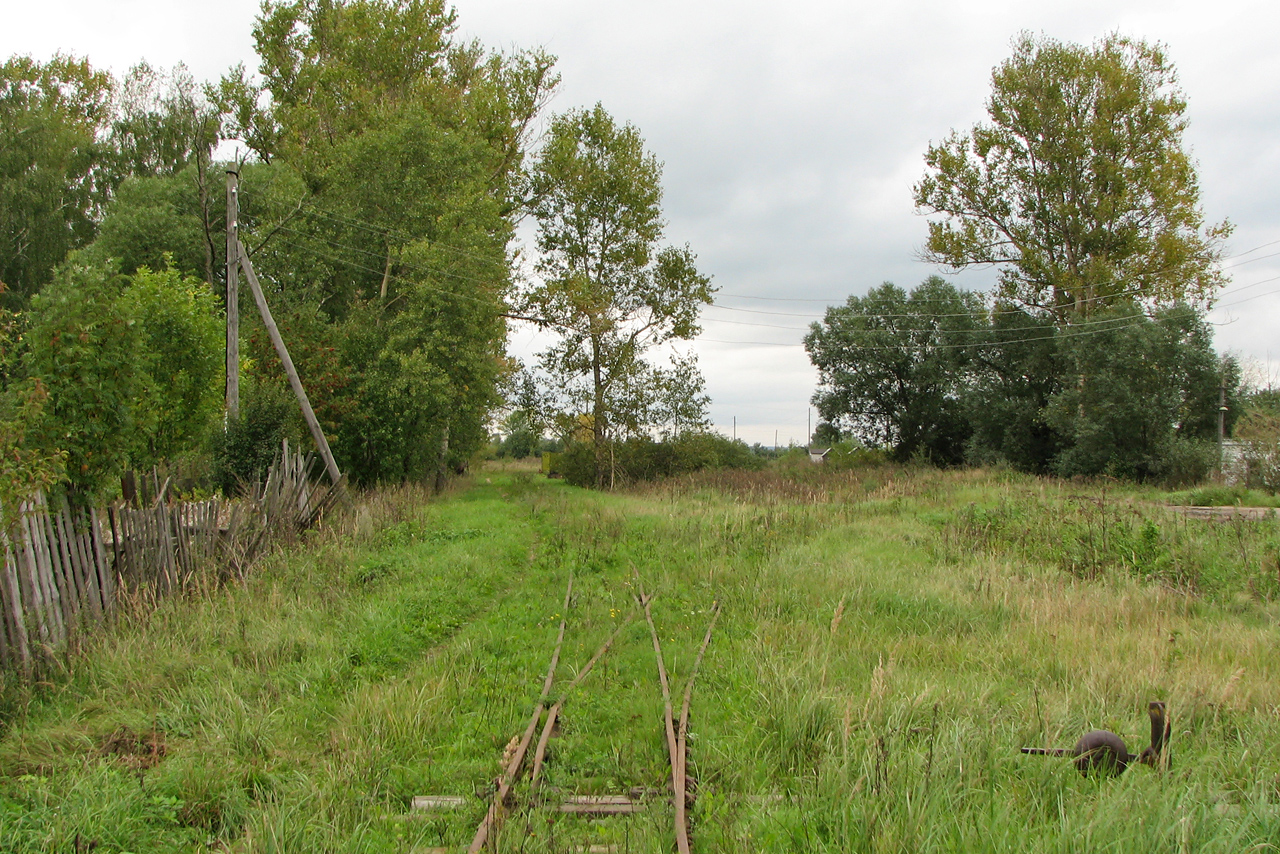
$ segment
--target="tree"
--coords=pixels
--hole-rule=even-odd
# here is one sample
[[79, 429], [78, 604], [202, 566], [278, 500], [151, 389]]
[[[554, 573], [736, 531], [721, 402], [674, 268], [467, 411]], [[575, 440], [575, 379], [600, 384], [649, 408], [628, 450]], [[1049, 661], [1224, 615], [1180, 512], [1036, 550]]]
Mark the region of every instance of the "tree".
[[967, 461], [980, 464], [1007, 462], [1020, 470], [1048, 474], [1064, 440], [1046, 419], [1046, 409], [1061, 387], [1064, 378], [1058, 331], [1050, 314], [1030, 311], [1007, 300], [997, 300], [990, 312], [983, 332], [969, 349], [968, 391], [964, 396], [966, 416], [973, 431], [966, 453]]
[[31, 498], [38, 490], [47, 488], [62, 479], [65, 469], [65, 452], [43, 446], [39, 440], [38, 429], [48, 398], [48, 391], [39, 380], [26, 377], [21, 365], [26, 351], [27, 316], [7, 311], [0, 302], [0, 533], [11, 534], [13, 525], [18, 519], [18, 509], [21, 503]]
[[223, 321], [217, 298], [204, 282], [171, 269], [154, 272], [144, 267], [134, 274], [120, 299], [120, 309], [138, 329], [140, 393], [133, 403], [137, 442], [129, 459], [134, 468], [143, 470], [162, 461], [172, 459], [200, 447], [220, 420], [224, 365]]
[[60, 268], [54, 280], [33, 299], [23, 368], [25, 376], [41, 384], [49, 393], [34, 431], [33, 444], [50, 451], [65, 452], [67, 478], [74, 492], [90, 496], [108, 491], [114, 478], [123, 472], [137, 440], [136, 402], [142, 393], [139, 327], [119, 303], [124, 281], [101, 268], [70, 264]]
[[130, 69], [118, 87], [114, 119], [111, 124], [110, 140], [116, 173], [113, 184], [117, 184], [127, 176], [172, 176], [193, 165], [206, 166], [221, 137], [221, 122], [217, 107], [208, 101], [184, 65], [179, 64], [170, 72], [158, 71], [144, 61]]
[[154, 273], [144, 268], [131, 278], [116, 275], [110, 270], [73, 261], [59, 268], [53, 281], [32, 300], [21, 363], [11, 373], [12, 379], [27, 384], [26, 400], [35, 401], [25, 443], [29, 450], [40, 449], [48, 459], [65, 458], [67, 479], [75, 493], [90, 495], [109, 493], [115, 477], [128, 468], [143, 468], [197, 449], [219, 419], [222, 363], [222, 334], [216, 299], [203, 282], [168, 270]]
[[2, 297], [10, 307], [20, 307], [45, 284], [70, 251], [91, 241], [108, 189], [103, 167], [105, 147], [102, 141], [111, 116], [112, 80], [108, 74], [92, 69], [87, 61], [59, 55], [44, 65], [19, 55], [0, 65], [0, 281], [6, 286]]
[[[194, 174], [198, 167], [193, 165], [175, 175], [129, 177], [121, 184], [107, 206], [96, 239], [85, 251], [85, 258], [94, 263], [107, 263], [108, 259], [122, 273], [130, 275], [143, 267], [161, 269], [169, 265], [183, 273], [211, 275], [213, 255], [203, 223], [203, 214]], [[220, 213], [215, 223], [224, 229], [225, 215]]]
[[[660, 164], [644, 147], [639, 131], [630, 124], [618, 125], [601, 105], [560, 115], [552, 123], [530, 181], [538, 227], [540, 282], [526, 294], [523, 311], [560, 334], [560, 341], [542, 354], [541, 364], [559, 391], [563, 409], [571, 415], [590, 412], [595, 458], [595, 484], [602, 487], [608, 482], [608, 442], [653, 425], [651, 412], [663, 373], [645, 361], [644, 354], [656, 345], [697, 335], [699, 307], [712, 301], [710, 279], [698, 272], [691, 249], [657, 246], [662, 237]], [[680, 382], [697, 398], [701, 389], [687, 379]], [[687, 361], [676, 373], [692, 370]], [[688, 422], [692, 414], [685, 412], [677, 417]]]
[[[440, 0], [350, 0], [346, 2], [267, 2], [254, 30], [269, 108], [238, 69], [212, 95], [231, 112], [227, 124], [254, 135], [254, 145], [271, 156], [270, 171], [296, 176], [302, 190], [296, 209], [274, 217], [240, 217], [257, 266], [272, 293], [272, 305], [340, 463], [358, 483], [424, 478], [464, 467], [470, 454], [487, 441], [487, 426], [503, 371], [513, 214], [525, 190], [519, 177], [531, 124], [556, 81], [551, 58], [541, 53], [494, 54], [453, 40], [454, 14]], [[276, 368], [269, 350], [255, 364], [263, 388]]]
[[1173, 68], [1161, 48], [1112, 34], [1089, 48], [1025, 34], [1014, 43], [1014, 55], [994, 71], [987, 109], [991, 121], [929, 147], [925, 158], [929, 171], [913, 190], [918, 210], [943, 217], [930, 223], [924, 258], [954, 270], [987, 265], [1000, 267], [1000, 295], [1032, 310], [1050, 312], [1060, 326], [1131, 298], [1150, 303], [1204, 302], [1226, 281], [1219, 268], [1222, 240], [1231, 232], [1228, 222], [1205, 228], [1195, 168], [1182, 143], [1186, 105]]
[[864, 297], [850, 296], [844, 306], [829, 307], [822, 323], [814, 323], [805, 338], [806, 350], [819, 372], [819, 388], [813, 398], [821, 417], [840, 431], [872, 446], [892, 445], [894, 459], [906, 460], [921, 453], [942, 464], [960, 463], [970, 430], [962, 402], [971, 347], [984, 316], [981, 297], [961, 290], [933, 275], [909, 294], [890, 282], [873, 289]]
[[[1210, 329], [1192, 308], [1180, 305], [1159, 311], [1153, 319], [1132, 305], [1098, 315], [1098, 323], [1112, 319], [1119, 322], [1091, 328], [1087, 334], [1063, 334], [1061, 341], [1062, 358], [1068, 375], [1088, 375], [1088, 383], [1064, 383], [1047, 406], [1046, 417], [1066, 442], [1052, 464], [1060, 476], [1108, 474], [1141, 480], [1195, 480], [1207, 474], [1211, 463], [1206, 456], [1190, 477], [1171, 468], [1183, 465], [1182, 445], [1198, 440], [1210, 447], [1217, 428], [1216, 414], [1220, 385], [1230, 380], [1212, 349]], [[1233, 379], [1230, 399], [1236, 397]]]

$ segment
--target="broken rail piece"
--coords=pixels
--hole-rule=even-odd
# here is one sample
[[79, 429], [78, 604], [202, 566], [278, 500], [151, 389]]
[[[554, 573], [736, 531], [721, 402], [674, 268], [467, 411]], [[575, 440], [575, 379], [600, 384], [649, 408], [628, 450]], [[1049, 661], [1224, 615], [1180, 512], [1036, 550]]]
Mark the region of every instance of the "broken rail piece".
[[1151, 729], [1150, 745], [1140, 754], [1130, 754], [1124, 742], [1117, 734], [1103, 730], [1093, 730], [1083, 735], [1073, 748], [1021, 748], [1022, 754], [1062, 757], [1071, 756], [1078, 771], [1084, 775], [1099, 772], [1114, 776], [1121, 774], [1134, 761], [1157, 768], [1167, 763], [1167, 750], [1171, 727], [1168, 717], [1165, 703], [1161, 701], [1151, 701], [1148, 706]]

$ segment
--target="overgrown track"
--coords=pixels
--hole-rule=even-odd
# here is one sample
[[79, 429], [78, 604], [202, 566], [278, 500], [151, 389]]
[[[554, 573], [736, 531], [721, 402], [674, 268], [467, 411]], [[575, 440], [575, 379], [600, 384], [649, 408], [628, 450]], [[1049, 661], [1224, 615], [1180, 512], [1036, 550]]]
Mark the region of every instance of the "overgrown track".
[[[525, 768], [530, 746], [541, 722], [541, 731], [534, 753], [529, 776], [529, 807], [536, 803], [548, 746], [566, 701], [639, 614], [643, 612], [650, 629], [662, 693], [674, 816], [674, 832], [677, 850], [682, 854], [690, 852], [687, 812], [690, 798], [686, 769], [689, 716], [694, 683], [719, 615], [719, 603], [713, 603], [711, 620], [686, 684], [678, 727], [673, 719], [670, 684], [651, 608], [654, 595], [641, 592], [635, 599], [636, 606], [561, 691], [553, 704], [548, 707], [560, 662], [570, 609], [573, 603], [573, 575], [568, 580], [558, 634], [539, 698], [523, 734], [512, 738], [504, 752], [501, 773], [487, 812], [477, 828], [467, 854], [495, 849], [505, 815], [516, 806], [514, 789]], [[573, 795], [564, 799], [560, 811], [601, 815], [630, 813], [642, 807], [632, 795], [596, 796]]]

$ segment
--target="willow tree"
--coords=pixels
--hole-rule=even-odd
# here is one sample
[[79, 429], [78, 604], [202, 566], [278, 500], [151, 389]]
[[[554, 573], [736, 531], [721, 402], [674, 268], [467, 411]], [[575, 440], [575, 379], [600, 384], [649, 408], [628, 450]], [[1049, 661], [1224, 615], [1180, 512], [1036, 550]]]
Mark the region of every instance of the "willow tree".
[[1219, 266], [1222, 240], [1230, 231], [1229, 223], [1205, 226], [1195, 167], [1183, 144], [1187, 104], [1170, 61], [1160, 47], [1113, 35], [1087, 47], [1024, 34], [1016, 42], [1013, 56], [994, 70], [987, 122], [929, 147], [925, 158], [929, 170], [914, 189], [916, 208], [932, 216], [924, 257], [954, 271], [975, 266], [1000, 267], [1000, 295], [1066, 324], [1115, 303], [1205, 303], [1225, 280]]
[[[696, 336], [700, 307], [712, 300], [711, 280], [696, 269], [695, 257], [688, 247], [660, 247], [664, 226], [661, 215], [661, 167], [633, 125], [616, 123], [602, 106], [561, 114], [553, 122], [531, 179], [538, 236], [540, 282], [527, 296], [524, 311], [560, 334], [560, 340], [542, 355], [541, 366], [552, 376], [567, 415], [589, 413], [596, 458], [596, 486], [608, 483], [608, 441], [663, 423], [663, 402], [681, 388], [694, 390], [688, 395], [696, 410], [703, 399], [692, 362], [677, 360], [670, 369], [659, 368], [645, 358], [651, 347]], [[685, 406], [679, 416], [685, 423], [700, 422], [703, 416]]]

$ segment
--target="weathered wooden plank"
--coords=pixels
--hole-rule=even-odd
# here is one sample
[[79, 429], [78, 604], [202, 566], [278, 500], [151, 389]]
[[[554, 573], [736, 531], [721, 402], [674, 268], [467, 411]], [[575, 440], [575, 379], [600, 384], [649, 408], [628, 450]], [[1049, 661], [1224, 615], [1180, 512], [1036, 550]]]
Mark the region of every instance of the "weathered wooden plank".
[[109, 618], [114, 610], [116, 581], [115, 572], [106, 559], [100, 515], [96, 508], [90, 508], [89, 512], [96, 566], [97, 584], [104, 618]]
[[49, 592], [42, 571], [39, 554], [33, 537], [30, 504], [23, 504], [23, 511], [20, 516], [21, 533], [23, 540], [23, 550], [29, 582], [30, 598], [27, 603], [35, 623], [36, 635], [40, 642], [47, 645], [53, 643], [56, 631], [51, 624], [52, 619], [49, 612]]
[[84, 532], [80, 539], [86, 562], [84, 568], [83, 580], [86, 598], [84, 607], [95, 622], [103, 619], [106, 612], [103, 601], [99, 575], [99, 563], [101, 552], [92, 511], [87, 508], [79, 508], [79, 517], [80, 530]]
[[82, 597], [78, 577], [79, 569], [77, 556], [74, 550], [74, 532], [70, 530], [71, 524], [70, 515], [65, 498], [62, 499], [56, 513], [47, 511], [43, 514], [50, 545], [50, 555], [59, 566], [54, 578], [60, 587], [64, 618], [69, 630], [74, 628], [81, 607]]
[[468, 798], [461, 796], [415, 796], [412, 802], [411, 809], [415, 811], [432, 811], [457, 809], [465, 807], [470, 802]]
[[11, 646], [16, 650], [17, 661], [25, 674], [29, 674], [32, 663], [28, 640], [22, 597], [22, 593], [18, 578], [19, 559], [7, 534], [0, 532], [4, 548], [4, 574], [1, 580], [6, 590], [6, 621], [10, 631]]

